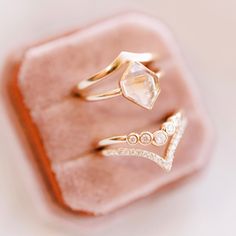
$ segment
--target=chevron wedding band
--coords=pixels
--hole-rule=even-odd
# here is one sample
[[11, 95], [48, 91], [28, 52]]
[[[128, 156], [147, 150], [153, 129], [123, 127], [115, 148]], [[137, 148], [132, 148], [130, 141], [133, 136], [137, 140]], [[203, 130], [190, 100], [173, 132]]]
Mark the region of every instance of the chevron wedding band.
[[[182, 112], [178, 112], [168, 118], [162, 125], [160, 129], [153, 132], [145, 131], [139, 134], [133, 132], [127, 135], [123, 135], [106, 138], [98, 142], [98, 150], [100, 150], [103, 156], [108, 157], [139, 157], [148, 159], [154, 162], [167, 171], [171, 171], [172, 164], [174, 157], [175, 152], [178, 145], [184, 132], [185, 128], [187, 124], [187, 119]], [[166, 145], [164, 158], [156, 153], [134, 147], [137, 144], [144, 146], [153, 145], [158, 146], [162, 146]], [[126, 147], [110, 147], [120, 143], [127, 144], [134, 148]]]

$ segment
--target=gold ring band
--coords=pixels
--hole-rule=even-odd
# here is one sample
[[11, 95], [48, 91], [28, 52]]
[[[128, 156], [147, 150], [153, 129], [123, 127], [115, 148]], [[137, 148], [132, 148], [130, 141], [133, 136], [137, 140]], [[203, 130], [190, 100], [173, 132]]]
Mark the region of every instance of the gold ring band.
[[[159, 79], [161, 78], [162, 72], [160, 71], [154, 72], [146, 67], [143, 63], [151, 63], [157, 59], [157, 55], [152, 53], [134, 53], [122, 51], [114, 61], [105, 68], [99, 72], [87, 79], [80, 81], [76, 86], [74, 90], [75, 94], [81, 98], [88, 101], [97, 101], [111, 98], [122, 95], [129, 100], [142, 107], [151, 110], [160, 92]], [[104, 79], [113, 72], [119, 69], [123, 64], [128, 64], [127, 68], [121, 78], [119, 84], [118, 88], [112, 89], [112, 90], [96, 94], [89, 94], [88, 89], [95, 84]]]
[[[186, 118], [182, 112], [178, 112], [171, 116], [162, 124], [161, 129], [153, 132], [145, 131], [139, 134], [133, 132], [127, 135], [115, 136], [103, 139], [98, 142], [98, 148], [105, 157], [122, 157], [126, 156], [139, 157], [146, 158], [155, 162], [162, 168], [169, 171], [171, 169], [175, 151], [182, 136], [184, 132], [187, 122]], [[135, 144], [148, 145], [163, 146], [167, 143], [169, 138], [171, 138], [165, 150], [165, 156], [163, 157], [153, 152], [141, 149], [125, 147], [121, 148], [116, 147], [112, 148], [110, 146], [122, 143], [130, 145], [137, 145]]]

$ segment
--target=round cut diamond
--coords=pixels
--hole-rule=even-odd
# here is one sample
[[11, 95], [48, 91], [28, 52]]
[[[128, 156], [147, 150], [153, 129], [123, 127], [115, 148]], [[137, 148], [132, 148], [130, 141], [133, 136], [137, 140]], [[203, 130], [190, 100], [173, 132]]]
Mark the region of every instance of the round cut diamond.
[[167, 122], [163, 124], [163, 127], [166, 132], [169, 136], [173, 135], [175, 132], [175, 126], [173, 122]]
[[145, 132], [141, 133], [141, 134], [139, 139], [141, 144], [146, 145], [150, 144], [152, 141], [152, 134], [149, 132]]
[[132, 133], [128, 135], [127, 140], [129, 144], [133, 145], [137, 143], [138, 141], [138, 135], [134, 133]]
[[163, 130], [159, 130], [157, 131], [153, 134], [154, 136], [154, 144], [158, 146], [164, 145], [167, 141], [168, 140], [168, 136], [166, 132]]

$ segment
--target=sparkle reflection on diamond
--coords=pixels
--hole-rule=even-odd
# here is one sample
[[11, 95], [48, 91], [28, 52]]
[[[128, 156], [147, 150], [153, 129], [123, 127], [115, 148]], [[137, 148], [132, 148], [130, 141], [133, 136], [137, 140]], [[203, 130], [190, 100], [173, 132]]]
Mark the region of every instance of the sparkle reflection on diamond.
[[148, 132], [145, 132], [141, 133], [141, 134], [139, 139], [141, 144], [146, 145], [150, 144], [152, 141], [152, 134]]
[[132, 62], [127, 69], [127, 70], [122, 78], [120, 82], [121, 88], [124, 96], [130, 100], [143, 107], [148, 109], [152, 109], [153, 106], [160, 92], [160, 91], [158, 83], [158, 77], [144, 66], [140, 63], [136, 62]]
[[164, 145], [167, 141], [168, 140], [168, 136], [166, 132], [162, 130], [160, 130], [156, 131], [153, 135], [154, 135], [154, 144], [158, 146]]
[[165, 123], [164, 124], [163, 126], [166, 132], [169, 136], [173, 135], [175, 132], [175, 126], [173, 122], [170, 121]]

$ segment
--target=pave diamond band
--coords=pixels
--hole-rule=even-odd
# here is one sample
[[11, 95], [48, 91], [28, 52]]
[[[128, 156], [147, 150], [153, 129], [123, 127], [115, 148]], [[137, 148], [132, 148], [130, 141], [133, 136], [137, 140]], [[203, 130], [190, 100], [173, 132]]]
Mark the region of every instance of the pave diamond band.
[[[85, 100], [90, 101], [97, 101], [106, 99], [122, 95], [127, 99], [136, 104], [144, 108], [151, 110], [160, 92], [159, 80], [161, 76], [161, 71], [154, 72], [145, 66], [144, 63], [150, 63], [157, 59], [157, 55], [150, 53], [136, 53], [126, 52], [122, 51], [119, 55], [114, 61], [103, 70], [89, 78], [81, 81], [77, 84], [74, 90], [75, 94]], [[112, 90], [97, 94], [92, 95], [88, 93], [88, 89], [93, 85], [98, 82], [104, 79], [113, 72], [119, 69], [124, 63], [128, 65], [119, 82], [118, 87]]]
[[[128, 157], [126, 156], [135, 157], [139, 157], [148, 159], [155, 162], [157, 164], [162, 168], [168, 171], [172, 170], [171, 169], [173, 160], [176, 149], [180, 141], [185, 129], [187, 123], [187, 119], [183, 116], [182, 112], [178, 112], [173, 115], [167, 119], [167, 121], [163, 123], [160, 129], [152, 133], [147, 131], [143, 132], [140, 134], [135, 133], [131, 133], [128, 135], [119, 136], [115, 136], [101, 140], [98, 144], [98, 146], [105, 157]], [[112, 145], [121, 143], [125, 143], [133, 146], [137, 144], [146, 145], [152, 144], [156, 146], [162, 146], [166, 144], [169, 138], [171, 138], [166, 148], [164, 157], [162, 157], [156, 153], [141, 149], [125, 147], [109, 147]]]

